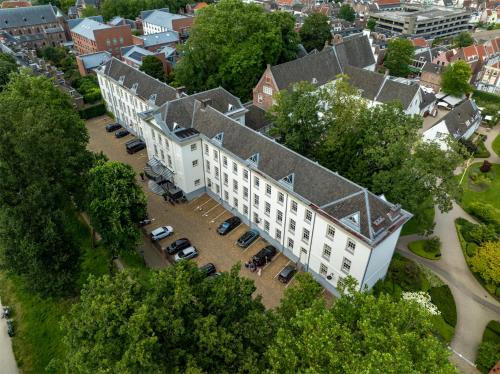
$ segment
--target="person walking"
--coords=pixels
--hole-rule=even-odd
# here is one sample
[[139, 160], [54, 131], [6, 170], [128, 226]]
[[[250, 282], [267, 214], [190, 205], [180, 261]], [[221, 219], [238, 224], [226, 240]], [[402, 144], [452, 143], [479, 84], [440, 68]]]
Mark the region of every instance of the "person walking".
[[140, 176], [142, 181], [144, 181], [145, 180], [144, 175], [144, 173], [142, 172], [140, 172]]

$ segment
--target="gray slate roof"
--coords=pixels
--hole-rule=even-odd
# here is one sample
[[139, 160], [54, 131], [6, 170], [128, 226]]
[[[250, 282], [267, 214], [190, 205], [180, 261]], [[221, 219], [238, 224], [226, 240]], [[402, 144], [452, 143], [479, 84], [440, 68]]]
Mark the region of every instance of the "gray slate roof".
[[476, 105], [474, 101], [466, 99], [443, 117], [441, 119], [438, 123], [445, 121], [446, 126], [449, 132], [455, 139], [459, 139], [469, 130], [470, 126], [481, 120], [481, 115], [480, 111]]
[[105, 51], [101, 51], [103, 52], [98, 52], [90, 54], [84, 55], [80, 55], [79, 57], [82, 61], [86, 69], [92, 69], [97, 67], [110, 60], [112, 55], [109, 52]]
[[136, 95], [146, 101], [148, 101], [152, 95], [156, 94], [155, 106], [162, 106], [165, 102], [176, 99], [176, 90], [164, 83], [159, 81], [144, 73], [134, 68], [115, 58], [111, 58], [103, 67], [103, 73], [118, 82], [120, 77], [124, 77], [123, 86], [131, 89], [134, 84], [137, 83]]
[[139, 36], [137, 37], [143, 40], [145, 47], [170, 43], [175, 43], [179, 41], [179, 34], [172, 30], [170, 31], [162, 32], [158, 33]]
[[97, 22], [104, 23], [104, 20], [102, 16], [98, 15], [99, 16], [94, 16], [83, 18], [69, 19], [67, 20], [68, 26], [70, 30], [86, 19], [90, 19], [95, 21]]
[[311, 82], [315, 81], [319, 86], [335, 79], [337, 75], [343, 73], [344, 68], [349, 65], [362, 68], [369, 66], [375, 63], [374, 57], [367, 37], [361, 34], [344, 38], [343, 42], [333, 46], [325, 48], [320, 52], [310, 54], [304, 57], [285, 63], [270, 67], [279, 90], [285, 89], [295, 83], [302, 81]]
[[94, 30], [107, 29], [111, 27], [109, 25], [94, 21], [93, 19], [87, 18], [79, 23], [71, 29], [71, 32], [81, 35], [86, 38], [91, 40], [95, 40]]
[[245, 125], [256, 131], [260, 131], [266, 128], [271, 125], [271, 122], [267, 119], [265, 110], [257, 106], [251, 102], [248, 104], [244, 104], [248, 111], [245, 115]]
[[168, 29], [172, 29], [172, 20], [187, 18], [188, 17], [177, 14], [174, 14], [159, 10], [155, 10], [144, 19], [144, 22], [150, 23], [156, 25], [168, 28]]
[[122, 58], [127, 59], [129, 59], [139, 64], [143, 63], [142, 62], [143, 57], [151, 55], [154, 55], [154, 53], [139, 46], [127, 46], [129, 47], [125, 47], [121, 48]]
[[437, 47], [425, 49], [424, 51], [415, 54], [413, 59], [415, 60], [422, 61], [426, 61], [427, 63], [431, 63], [434, 58], [436, 58], [439, 53], [448, 51], [448, 49], [444, 47], [440, 46]]
[[37, 6], [14, 8], [0, 9], [0, 29], [38, 25], [49, 23], [57, 22], [56, 14], [53, 7], [50, 5], [41, 5]]

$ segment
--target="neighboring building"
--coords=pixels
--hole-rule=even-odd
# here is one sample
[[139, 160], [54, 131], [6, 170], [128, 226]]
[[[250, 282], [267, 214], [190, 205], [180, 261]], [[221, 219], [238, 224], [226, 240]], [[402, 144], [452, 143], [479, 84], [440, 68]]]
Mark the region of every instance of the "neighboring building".
[[131, 66], [138, 69], [142, 65], [142, 61], [144, 57], [149, 56], [153, 56], [155, 53], [148, 51], [148, 50], [138, 46], [130, 46], [126, 47], [123, 47], [121, 51], [122, 57], [122, 61]]
[[133, 44], [140, 46], [151, 51], [155, 51], [163, 47], [167, 46], [175, 48], [179, 41], [179, 34], [173, 30], [163, 32], [145, 35], [137, 36], [133, 36]]
[[272, 66], [268, 65], [263, 75], [253, 90], [253, 104], [267, 110], [274, 104], [274, 95], [281, 90], [287, 89], [296, 83], [303, 81], [321, 86], [336, 79], [337, 75], [342, 74], [346, 66], [349, 65], [370, 70], [374, 70], [375, 66], [375, 59], [368, 38], [361, 34], [344, 38], [341, 43], [331, 46], [326, 47], [320, 52], [312, 53], [304, 57], [278, 65]]
[[62, 26], [63, 18], [59, 16], [51, 5], [40, 5], [40, 6], [0, 9], [0, 31], [4, 31], [16, 39], [18, 44], [30, 49], [38, 49], [47, 46], [57, 46], [65, 43], [67, 39]]
[[414, 57], [411, 64], [412, 70], [417, 71], [415, 72], [420, 72], [426, 63], [432, 63], [437, 58], [440, 53], [446, 54], [448, 51], [448, 49], [444, 47], [439, 46], [432, 48], [422, 48], [419, 52], [415, 53]]
[[[156, 181], [168, 180], [182, 190], [189, 200], [206, 193], [240, 218], [303, 270], [310, 272], [325, 288], [338, 295], [337, 288], [347, 276], [355, 277], [360, 290], [369, 289], [386, 274], [402, 227], [412, 216], [408, 212], [335, 173], [292, 151], [275, 141], [255, 131], [245, 124], [246, 109], [237, 98], [220, 87], [209, 91], [170, 101], [152, 112], [141, 113], [149, 160], [147, 168]], [[162, 186], [156, 185], [153, 190], [162, 193]]]
[[402, 0], [375, 0], [374, 3], [375, 6], [378, 11], [392, 11], [401, 10], [403, 5], [401, 1]]
[[114, 57], [119, 57], [121, 47], [128, 46], [133, 44], [131, 30], [128, 25], [112, 26], [86, 18], [81, 21], [74, 27], [70, 29], [72, 38], [74, 43], [74, 47], [79, 54], [87, 54], [102, 51], [109, 51]]
[[76, 0], [74, 7], [76, 11], [78, 17], [82, 17], [83, 11], [85, 8], [89, 7], [93, 7], [99, 9], [101, 1], [99, 0]]
[[442, 149], [447, 149], [447, 145], [443, 138], [451, 135], [455, 140], [466, 139], [470, 138], [474, 132], [478, 129], [482, 119], [480, 111], [473, 100], [465, 99], [455, 106], [452, 110], [439, 120], [436, 124], [423, 133], [424, 140], [435, 141], [440, 144]]
[[363, 27], [364, 22], [358, 20], [353, 22], [351, 22], [341, 19], [330, 19], [330, 25], [332, 34], [337, 35], [344, 37], [355, 34], [359, 34], [363, 31], [364, 25]]
[[442, 75], [444, 71], [444, 67], [441, 65], [425, 62], [421, 70], [420, 80], [420, 84], [425, 87], [431, 88], [437, 94], [440, 90], [442, 78]]
[[0, 4], [0, 8], [6, 9], [7, 8], [12, 8], [27, 7], [31, 7], [32, 5], [30, 1], [20, 0], [5, 0], [1, 3]]
[[182, 90], [173, 88], [161, 82], [138, 70], [115, 58], [112, 58], [96, 71], [102, 95], [106, 103], [108, 110], [113, 113], [117, 121], [128, 130], [139, 137], [143, 137], [144, 131], [139, 120], [138, 113], [156, 109], [168, 101], [173, 100], [181, 96]]
[[388, 32], [395, 35], [401, 35], [413, 37], [422, 37], [425, 39], [431, 39], [439, 37], [451, 36], [469, 29], [469, 20], [472, 13], [468, 10], [464, 9], [434, 6], [426, 7], [420, 7], [416, 5], [405, 5], [403, 10], [399, 11], [393, 11], [373, 12], [369, 15], [377, 22], [376, 31], [381, 31]]
[[98, 52], [90, 54], [76, 56], [76, 60], [78, 68], [80, 75], [84, 76], [94, 72], [92, 71], [105, 63], [111, 59], [112, 55], [106, 51], [101, 51], [103, 52]]
[[182, 37], [187, 37], [194, 20], [194, 17], [190, 17], [182, 15], [169, 13], [168, 11], [160, 10], [156, 10], [149, 12], [143, 20], [142, 25], [144, 35], [153, 34], [169, 31], [176, 31]]
[[484, 66], [479, 75], [477, 85], [477, 89], [483, 91], [492, 93], [500, 95], [500, 62], [496, 62], [495, 64], [489, 65]]

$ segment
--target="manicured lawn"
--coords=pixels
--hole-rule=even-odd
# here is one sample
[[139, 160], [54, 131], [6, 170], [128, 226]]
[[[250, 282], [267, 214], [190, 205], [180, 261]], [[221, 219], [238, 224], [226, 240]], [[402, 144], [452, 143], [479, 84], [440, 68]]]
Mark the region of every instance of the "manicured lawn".
[[432, 260], [438, 260], [441, 256], [439, 249], [436, 251], [427, 251], [425, 244], [426, 244], [427, 240], [420, 240], [409, 243], [408, 247], [410, 251], [421, 257]]
[[[473, 163], [468, 169], [461, 185], [463, 189], [463, 192], [459, 202], [463, 207], [467, 207], [472, 202], [479, 201], [493, 205], [495, 208], [500, 209], [500, 164], [493, 164], [490, 172], [486, 173], [482, 173], [478, 170], [482, 163]], [[470, 177], [472, 174], [476, 174], [481, 177], [481, 181], [477, 182], [472, 181]]]
[[478, 149], [477, 150], [474, 154], [474, 157], [479, 158], [486, 158], [490, 157], [491, 154], [490, 153], [487, 149], [484, 143], [484, 141], [479, 141], [477, 144]]
[[[422, 204], [422, 208], [420, 213], [418, 215], [421, 217], [414, 217], [404, 225], [401, 232], [401, 236], [415, 234], [419, 234], [432, 227], [432, 225], [434, 222], [435, 212], [432, 200], [428, 200]], [[418, 213], [414, 212], [415, 216]]]
[[494, 152], [499, 156], [500, 156], [500, 133], [494, 140], [492, 143], [492, 147]]

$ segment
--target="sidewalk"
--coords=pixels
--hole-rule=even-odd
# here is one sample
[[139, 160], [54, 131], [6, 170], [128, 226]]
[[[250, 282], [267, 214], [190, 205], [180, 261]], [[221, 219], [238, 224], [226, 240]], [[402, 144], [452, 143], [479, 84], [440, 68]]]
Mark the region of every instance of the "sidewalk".
[[[18, 374], [19, 372], [13, 351], [11, 338], [8, 336], [6, 320], [2, 318], [0, 321], [0, 372], [3, 374]], [[2, 310], [2, 305], [0, 299], [0, 310]]]

